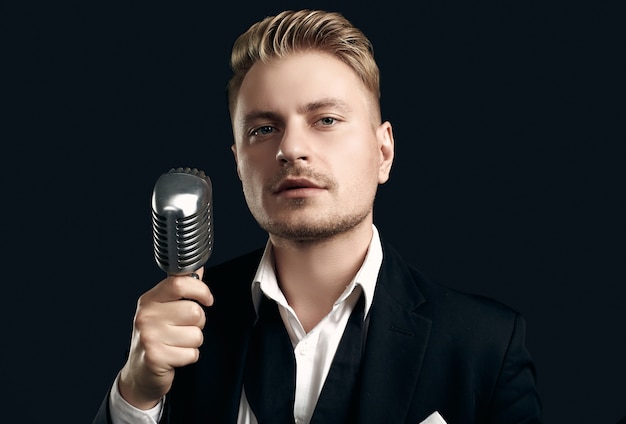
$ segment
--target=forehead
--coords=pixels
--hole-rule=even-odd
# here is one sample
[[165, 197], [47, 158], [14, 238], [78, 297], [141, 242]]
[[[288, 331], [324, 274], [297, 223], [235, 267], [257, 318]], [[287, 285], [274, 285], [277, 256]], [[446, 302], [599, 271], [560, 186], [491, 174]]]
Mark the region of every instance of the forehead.
[[301, 107], [305, 104], [323, 99], [334, 98], [353, 108], [366, 107], [372, 96], [353, 69], [337, 58], [327, 53], [313, 51], [293, 54], [283, 58], [278, 58], [266, 63], [257, 62], [249, 70], [242, 83], [237, 96], [237, 105], [235, 109], [235, 116], [257, 109], [277, 110], [293, 107]]

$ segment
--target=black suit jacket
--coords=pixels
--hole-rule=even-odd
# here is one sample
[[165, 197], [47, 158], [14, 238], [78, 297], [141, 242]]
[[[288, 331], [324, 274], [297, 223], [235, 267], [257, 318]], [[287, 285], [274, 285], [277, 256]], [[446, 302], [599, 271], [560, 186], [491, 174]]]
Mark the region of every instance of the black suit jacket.
[[[388, 245], [383, 242], [383, 260], [372, 305], [365, 349], [358, 411], [353, 422], [361, 424], [400, 423], [418, 423], [437, 410], [449, 424], [494, 423], [539, 423], [541, 408], [535, 384], [535, 368], [524, 343], [525, 323], [519, 313], [500, 303], [483, 297], [461, 293], [437, 284], [409, 265]], [[173, 386], [167, 398], [163, 423], [236, 423], [242, 387], [243, 367], [248, 338], [255, 316], [250, 294], [250, 285], [262, 254], [259, 250], [206, 270], [204, 279], [215, 295], [215, 304], [206, 310], [205, 340], [197, 363], [177, 370]], [[93, 424], [109, 423], [106, 397]]]

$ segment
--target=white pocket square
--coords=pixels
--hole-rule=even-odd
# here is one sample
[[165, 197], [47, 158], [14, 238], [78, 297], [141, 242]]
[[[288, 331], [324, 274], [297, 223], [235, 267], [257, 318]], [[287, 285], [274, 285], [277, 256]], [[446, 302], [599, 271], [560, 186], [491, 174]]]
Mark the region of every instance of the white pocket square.
[[430, 415], [423, 421], [419, 424], [446, 424], [446, 422], [438, 412], [434, 412], [434, 413]]

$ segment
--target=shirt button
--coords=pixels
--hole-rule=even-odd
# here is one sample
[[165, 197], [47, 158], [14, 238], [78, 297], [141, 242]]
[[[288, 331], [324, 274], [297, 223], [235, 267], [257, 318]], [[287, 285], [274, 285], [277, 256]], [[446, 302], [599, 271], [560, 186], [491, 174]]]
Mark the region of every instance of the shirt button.
[[298, 351], [300, 355], [304, 355], [303, 356], [308, 354], [309, 346], [309, 345], [307, 341], [302, 341], [298, 346]]

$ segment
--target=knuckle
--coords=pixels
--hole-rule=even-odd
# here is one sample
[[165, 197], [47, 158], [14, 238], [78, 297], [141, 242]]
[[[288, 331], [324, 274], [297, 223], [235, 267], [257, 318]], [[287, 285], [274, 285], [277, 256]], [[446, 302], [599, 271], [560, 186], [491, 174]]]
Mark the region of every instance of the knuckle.
[[184, 290], [184, 280], [181, 278], [175, 277], [171, 277], [170, 280], [170, 285], [172, 290], [175, 294], [183, 296], [182, 295]]
[[202, 345], [204, 340], [203, 332], [199, 329], [198, 330], [196, 334], [196, 347], [198, 347]]
[[192, 302], [192, 306], [190, 309], [190, 317], [193, 321], [195, 323], [201, 323], [204, 318], [204, 310], [198, 303], [194, 302]]

